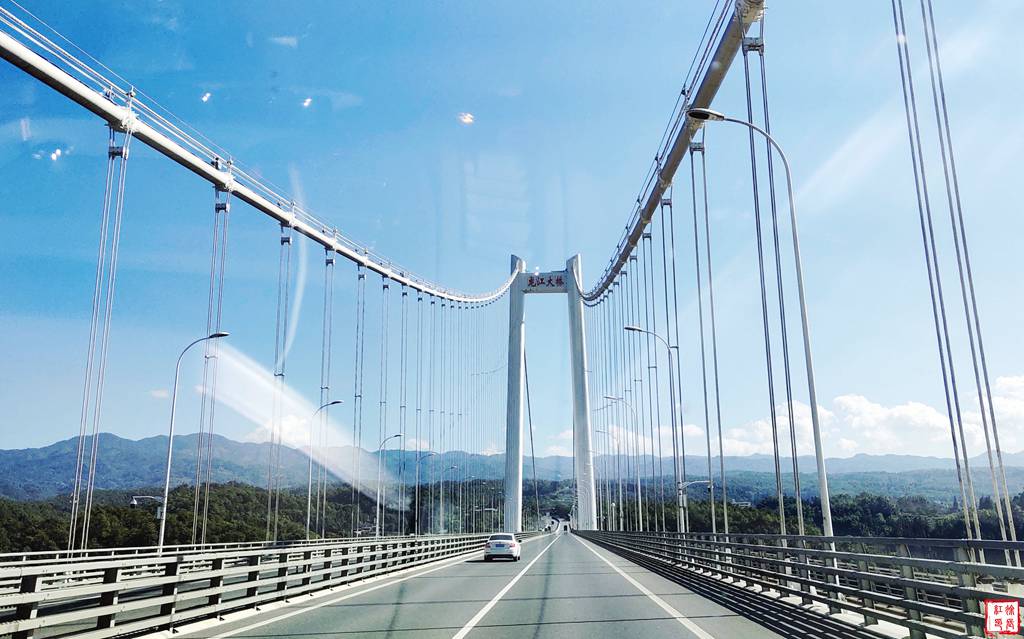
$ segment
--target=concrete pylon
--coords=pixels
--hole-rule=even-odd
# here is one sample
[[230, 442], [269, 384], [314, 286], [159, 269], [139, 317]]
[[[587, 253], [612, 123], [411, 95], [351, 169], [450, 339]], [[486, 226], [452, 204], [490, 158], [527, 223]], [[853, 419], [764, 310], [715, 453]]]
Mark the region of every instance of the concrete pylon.
[[507, 401], [504, 531], [513, 533], [522, 531], [523, 418], [525, 338], [525, 312], [522, 278], [525, 271], [525, 261], [513, 255], [511, 259], [511, 271], [518, 274], [509, 291], [509, 346], [507, 364]]
[[509, 333], [507, 403], [504, 526], [506, 532], [521, 532], [523, 499], [523, 417], [525, 386], [525, 294], [567, 294], [568, 306], [573, 408], [574, 474], [576, 479], [577, 505], [574, 525], [582, 529], [597, 529], [597, 517], [594, 470], [592, 456], [584, 309], [580, 286], [582, 281], [579, 255], [568, 260], [565, 271], [526, 274], [524, 261], [512, 255], [512, 272], [517, 275], [509, 291]]
[[576, 479], [577, 499], [576, 527], [586, 530], [597, 529], [597, 515], [594, 471], [592, 454], [586, 340], [583, 299], [581, 295], [582, 278], [580, 256], [576, 255], [566, 262], [566, 292], [568, 303], [570, 350], [570, 366], [572, 373], [574, 466]]

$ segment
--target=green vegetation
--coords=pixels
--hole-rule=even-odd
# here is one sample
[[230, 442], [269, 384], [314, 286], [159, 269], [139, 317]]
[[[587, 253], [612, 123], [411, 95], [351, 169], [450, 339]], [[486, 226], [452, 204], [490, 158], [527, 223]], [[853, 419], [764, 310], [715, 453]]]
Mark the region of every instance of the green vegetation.
[[[16, 501], [0, 498], [0, 552], [52, 551], [66, 548], [70, 516], [69, 497], [65, 495], [43, 501]], [[149, 487], [130, 491], [114, 490], [96, 491], [90, 526], [89, 545], [94, 548], [156, 545], [158, 530], [155, 501], [145, 500], [135, 509], [128, 506], [132, 495], [155, 495], [160, 489]], [[257, 541], [266, 539], [267, 492], [263, 489], [233, 482], [212, 485], [209, 495], [206, 522], [206, 542], [211, 543]], [[461, 531], [488, 530], [497, 523], [497, 496], [500, 492], [500, 483], [491, 481], [477, 481], [460, 486], [446, 481], [445, 529], [459, 531], [459, 504], [464, 514]], [[358, 508], [357, 528], [362, 535], [373, 534], [375, 495], [358, 494], [354, 502], [351, 485], [335, 484], [329, 488], [326, 498], [325, 534], [329, 537], [350, 536], [353, 528], [353, 513]], [[165, 541], [169, 545], [192, 543], [195, 493], [191, 486], [181, 485], [171, 491]], [[281, 492], [278, 504], [278, 540], [305, 539], [306, 490], [289, 489]], [[436, 485], [421, 487], [420, 532], [441, 530], [440, 491]], [[401, 529], [404, 514], [406, 531], [414, 531], [417, 517], [408, 507], [403, 513], [392, 498], [384, 512], [382, 525], [386, 534], [394, 534]], [[406, 487], [407, 503], [413, 503], [413, 487]], [[201, 495], [200, 511], [206, 503], [206, 495]], [[196, 535], [202, 537], [202, 520]]]
[[[960, 507], [916, 496], [896, 497], [863, 493], [856, 495], [840, 494], [833, 496], [833, 517], [836, 535], [935, 538], [963, 538], [965, 534]], [[462, 484], [446, 482], [443, 527], [438, 484], [420, 486], [420, 513], [397, 509], [397, 500], [390, 499], [383, 518], [385, 534], [395, 534], [402, 528], [411, 533], [419, 516], [421, 532], [456, 531], [466, 531], [487, 531], [500, 524], [501, 481], [476, 480]], [[69, 512], [67, 495], [42, 501], [16, 501], [0, 499], [0, 553], [66, 549]], [[144, 501], [137, 509], [127, 506], [132, 495], [158, 493], [153, 487], [127, 491], [97, 491], [90, 530], [90, 547], [153, 546], [157, 537], [156, 507], [152, 501]], [[267, 494], [263, 489], [239, 483], [213, 484], [209, 496], [206, 537], [208, 543], [257, 541], [265, 539]], [[355, 503], [349, 485], [337, 484], [329, 488], [327, 496], [326, 535], [332, 537], [351, 535], [353, 511], [357, 508], [360, 534], [373, 534], [374, 495], [360, 495]], [[532, 481], [524, 489], [524, 517], [528, 528], [535, 526], [537, 512], [567, 519], [573, 503], [572, 481], [541, 481], [537, 483], [538, 507]], [[779, 521], [775, 498], [763, 498], [746, 507], [734, 503], [728, 510], [732, 532], [778, 533]], [[181, 485], [172, 490], [167, 529], [167, 544], [180, 544], [192, 542], [194, 492], [190, 485]], [[293, 540], [305, 538], [306, 491], [293, 489], [280, 493], [278, 539]], [[690, 526], [693, 531], [710, 531], [710, 505], [706, 499], [690, 499]], [[986, 538], [999, 539], [998, 523], [991, 498], [980, 498], [982, 531]], [[820, 534], [820, 502], [812, 498], [803, 500], [807, 534]], [[1015, 521], [1020, 535], [1024, 537], [1024, 492], [1013, 499]], [[788, 531], [796, 534], [796, 501], [787, 497], [785, 504]], [[664, 511], [668, 530], [676, 530], [675, 506], [669, 503]], [[647, 504], [648, 517], [660, 516], [660, 503]], [[628, 528], [635, 517], [631, 502], [626, 503]], [[724, 528], [721, 506], [715, 505], [719, 531]], [[414, 487], [406, 487], [407, 504], [413, 502]]]
[[[962, 513], [957, 504], [948, 505], [932, 501], [919, 496], [893, 497], [863, 493], [857, 495], [839, 494], [832, 497], [833, 530], [838, 536], [903, 537], [942, 539], [957, 539], [966, 537]], [[730, 531], [735, 532], [778, 534], [780, 529], [776, 498], [765, 498], [748, 506], [732, 504], [729, 509]], [[979, 499], [979, 516], [983, 537], [989, 539], [1000, 539], [999, 525], [992, 499], [986, 496]], [[690, 529], [695, 532], [710, 532], [710, 506], [708, 501], [690, 499]], [[814, 498], [803, 501], [806, 534], [822, 535], [820, 500]], [[797, 534], [797, 515], [795, 498], [786, 498], [784, 502], [788, 534]], [[1024, 532], [1024, 492], [1013, 498], [1014, 520], [1019, 536]], [[675, 504], [667, 504], [665, 519], [669, 530], [676, 530]], [[716, 506], [716, 520], [719, 533], [725, 529], [720, 501]], [[648, 516], [653, 517], [656, 510], [660, 516], [660, 504], [651, 504]], [[626, 512], [635, 518], [635, 511], [629, 501]]]

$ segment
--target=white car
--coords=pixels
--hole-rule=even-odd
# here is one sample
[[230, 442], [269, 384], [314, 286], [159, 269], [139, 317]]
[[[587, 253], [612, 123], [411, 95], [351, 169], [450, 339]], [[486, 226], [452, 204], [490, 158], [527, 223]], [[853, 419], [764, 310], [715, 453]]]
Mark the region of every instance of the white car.
[[512, 533], [498, 533], [490, 535], [485, 545], [484, 556], [484, 561], [490, 561], [495, 558], [508, 558], [514, 561], [519, 561], [521, 557], [521, 545]]

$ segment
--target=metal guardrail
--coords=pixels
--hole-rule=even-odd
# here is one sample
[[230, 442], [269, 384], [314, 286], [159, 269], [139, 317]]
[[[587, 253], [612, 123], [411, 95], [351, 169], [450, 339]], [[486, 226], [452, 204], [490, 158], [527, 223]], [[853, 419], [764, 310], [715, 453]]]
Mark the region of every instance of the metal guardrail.
[[[33, 553], [19, 555], [20, 560], [0, 562], [0, 636], [98, 639], [136, 633], [171, 629], [176, 625], [260, 605], [433, 562], [481, 549], [489, 534], [408, 537], [263, 544], [241, 547], [166, 548], [162, 554], [155, 548], [112, 549], [69, 558], [66, 553], [49, 553], [50, 557], [32, 557]], [[523, 533], [521, 540], [541, 533]]]
[[[146, 556], [158, 554], [157, 548], [153, 546], [132, 546], [130, 547], [98, 548], [0, 553], [0, 567], [5, 567], [15, 563], [56, 563], [101, 558], [139, 556]], [[162, 554], [175, 553], [190, 553], [267, 548], [291, 547], [298, 544], [306, 546], [336, 544], [346, 542], [366, 541], [372, 538], [367, 536], [355, 537], [332, 537], [320, 539], [276, 541], [231, 542], [196, 544], [165, 545]], [[407, 539], [415, 538], [414, 536], [388, 537], [388, 540]]]
[[[629, 558], [653, 562], [670, 572], [683, 573], [734, 588], [743, 588], [808, 611], [815, 611], [869, 631], [886, 626], [885, 636], [896, 636], [891, 631], [901, 629], [909, 639], [923, 639], [927, 636], [954, 638], [983, 636], [982, 602], [986, 599], [1015, 600], [1024, 605], [1024, 569], [1010, 564], [1024, 548], [1024, 542], [895, 538], [786, 536], [773, 535], [576, 531], [581, 536]], [[1005, 564], [985, 562], [986, 551], [989, 560], [1005, 560]]]

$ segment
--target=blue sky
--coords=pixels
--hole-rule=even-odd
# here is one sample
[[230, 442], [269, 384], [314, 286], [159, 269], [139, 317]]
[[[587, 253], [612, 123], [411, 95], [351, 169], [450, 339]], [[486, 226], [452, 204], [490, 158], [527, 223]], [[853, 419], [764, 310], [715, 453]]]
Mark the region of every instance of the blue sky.
[[[504, 7], [470, 3], [224, 2], [216, 8], [172, 1], [92, 4], [25, 1], [27, 9], [353, 238], [433, 279], [464, 290], [488, 291], [506, 276], [510, 252], [543, 270], [560, 268], [573, 252], [583, 256], [584, 280], [590, 285], [611, 256], [713, 3], [518, 3]], [[888, 2], [839, 7], [833, 3], [773, 3], [767, 15], [766, 38], [773, 126], [794, 167], [827, 453], [906, 452], [950, 455], [912, 185]], [[76, 434], [102, 190], [106, 133], [98, 121], [5, 63], [0, 69], [0, 217], [6, 232], [0, 259], [0, 418], [3, 448], [41, 445]], [[1019, 248], [1024, 227], [1016, 197], [1022, 81], [1015, 35], [1024, 7], [1008, 0], [935, 4], [979, 298], [1004, 445], [1013, 451], [1024, 447], [1024, 389]], [[126, 216], [103, 429], [134, 438], [165, 432], [172, 363], [179, 349], [204, 330], [212, 191], [208, 186], [138, 145], [129, 165]], [[728, 453], [768, 452], [764, 382], [746, 136], [723, 124], [706, 132]], [[232, 215], [225, 318], [233, 349], [257, 366], [272, 362], [278, 230], [268, 218], [237, 204]], [[537, 295], [528, 305], [528, 348], [539, 452], [565, 452], [570, 421], [566, 318], [563, 299]], [[307, 246], [307, 273], [287, 370], [299, 413], [316, 396], [319, 380], [320, 251]], [[703, 439], [691, 253], [680, 253], [684, 343], [685, 417], [697, 446]], [[337, 272], [335, 389], [349, 400], [354, 269], [342, 264]], [[742, 67], [735, 66], [714, 105], [720, 110], [743, 114]], [[259, 418], [222, 410], [217, 431], [236, 438], [257, 436]], [[179, 425], [185, 433], [196, 423], [197, 396], [185, 393]], [[946, 269], [952, 316], [962, 323], [951, 267]], [[481, 371], [501, 363], [497, 341], [479, 361]], [[185, 368], [186, 389], [199, 382], [195, 361]], [[479, 448], [501, 446], [499, 435], [486, 433]], [[679, 207], [681, 246], [686, 244], [686, 208]], [[957, 355], [964, 380], [970, 371], [963, 347]], [[335, 416], [339, 430], [348, 427], [348, 407]], [[926, 133], [935, 134], [926, 107], [921, 110]], [[910, 33], [919, 66], [924, 50]], [[971, 386], [961, 391], [970, 413]], [[975, 425], [972, 452], [981, 452]]]

